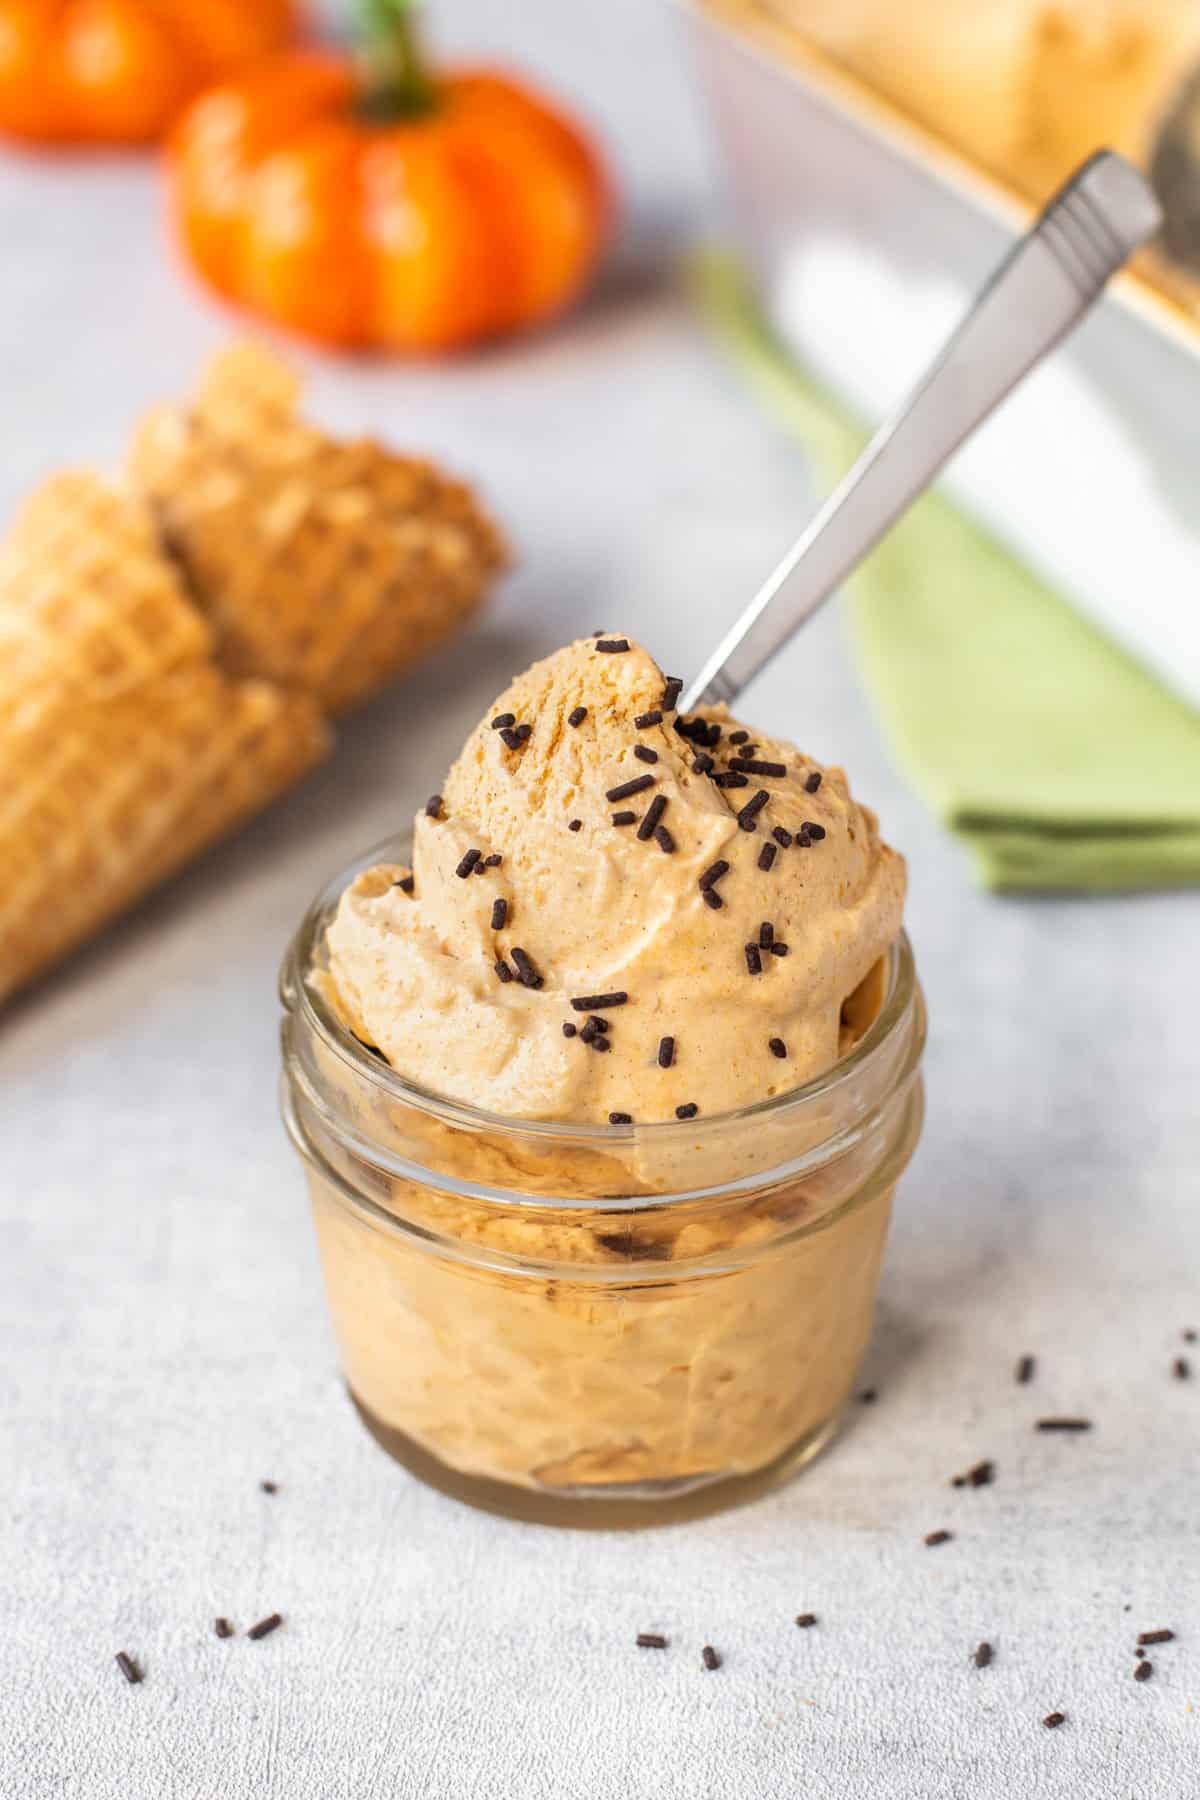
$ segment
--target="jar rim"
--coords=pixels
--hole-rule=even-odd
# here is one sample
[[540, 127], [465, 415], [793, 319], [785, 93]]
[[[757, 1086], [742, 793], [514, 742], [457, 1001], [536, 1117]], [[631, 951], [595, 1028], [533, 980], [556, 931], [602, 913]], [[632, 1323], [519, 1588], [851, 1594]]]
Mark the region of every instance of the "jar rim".
[[333, 876], [311, 902], [286, 950], [279, 978], [279, 996], [287, 1012], [301, 1012], [305, 1022], [352, 1071], [387, 1096], [456, 1129], [485, 1131], [499, 1137], [532, 1137], [545, 1143], [564, 1142], [605, 1146], [650, 1139], [666, 1144], [679, 1137], [713, 1136], [734, 1126], [784, 1118], [824, 1099], [861, 1074], [883, 1053], [909, 1016], [918, 994], [914, 956], [909, 938], [903, 928], [887, 951], [887, 990], [875, 1019], [854, 1046], [828, 1069], [793, 1088], [742, 1107], [685, 1120], [659, 1120], [620, 1125], [587, 1121], [542, 1120], [492, 1112], [423, 1087], [368, 1050], [340, 1019], [308, 978], [324, 929], [347, 886], [360, 873], [383, 862], [409, 863], [411, 832], [390, 835]]

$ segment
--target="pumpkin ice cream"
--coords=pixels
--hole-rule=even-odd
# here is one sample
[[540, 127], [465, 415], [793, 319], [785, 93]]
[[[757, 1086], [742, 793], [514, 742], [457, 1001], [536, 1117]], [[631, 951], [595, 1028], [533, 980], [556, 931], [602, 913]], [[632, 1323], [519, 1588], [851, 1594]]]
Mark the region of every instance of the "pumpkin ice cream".
[[714, 710], [685, 719], [675, 710], [679, 689], [634, 642], [615, 635], [581, 640], [531, 668], [501, 695], [416, 821], [411, 858], [374, 862], [317, 910], [287, 976], [290, 1125], [310, 1167], [323, 1257], [348, 1382], [373, 1429], [429, 1472], [560, 1495], [660, 1496], [794, 1462], [829, 1435], [865, 1344], [893, 1186], [919, 1129], [920, 998], [900, 935], [905, 869], [842, 774]]

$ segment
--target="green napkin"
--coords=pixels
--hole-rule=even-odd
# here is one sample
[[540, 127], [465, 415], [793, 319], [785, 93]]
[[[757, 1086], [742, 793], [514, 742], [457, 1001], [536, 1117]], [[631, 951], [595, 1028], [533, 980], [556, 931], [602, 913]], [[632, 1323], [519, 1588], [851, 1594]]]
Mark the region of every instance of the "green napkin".
[[[969, 848], [983, 884], [993, 889], [1098, 890], [1149, 888], [1200, 881], [1200, 718], [1085, 620], [996, 540], [935, 491], [919, 501], [864, 563], [851, 583], [850, 606], [857, 653], [893, 746], [932, 808]], [[864, 442], [864, 433], [801, 371], [765, 324], [736, 261], [715, 252], [697, 261], [694, 283], [704, 314], [755, 390], [808, 447], [830, 481], [845, 472]]]

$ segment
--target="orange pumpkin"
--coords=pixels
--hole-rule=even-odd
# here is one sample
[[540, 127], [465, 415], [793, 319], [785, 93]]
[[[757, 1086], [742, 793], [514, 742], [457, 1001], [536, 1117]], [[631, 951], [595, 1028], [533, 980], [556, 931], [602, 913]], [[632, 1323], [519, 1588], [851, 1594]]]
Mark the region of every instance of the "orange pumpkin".
[[609, 189], [601, 162], [580, 129], [542, 98], [498, 72], [457, 70], [431, 78], [419, 51], [411, 0], [365, 0], [369, 29], [362, 69], [341, 57], [313, 54], [281, 58], [207, 92], [187, 111], [171, 141], [168, 164], [178, 231], [194, 265], [218, 292], [300, 333], [340, 346], [435, 352], [514, 331], [552, 314], [574, 297], [594, 265], [609, 219]]
[[290, 35], [294, 21], [291, 0], [0, 0], [0, 132], [42, 143], [144, 144], [162, 136], [187, 102], [206, 85], [278, 49]]

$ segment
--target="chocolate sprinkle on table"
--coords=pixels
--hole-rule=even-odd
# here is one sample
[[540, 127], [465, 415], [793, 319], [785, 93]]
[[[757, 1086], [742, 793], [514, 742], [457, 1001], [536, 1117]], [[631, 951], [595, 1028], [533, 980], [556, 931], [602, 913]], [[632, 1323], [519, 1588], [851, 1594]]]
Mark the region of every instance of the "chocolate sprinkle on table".
[[1092, 1420], [1080, 1417], [1048, 1417], [1037, 1420], [1035, 1429], [1042, 1432], [1086, 1432], [1092, 1428]]
[[668, 677], [665, 681], [664, 691], [661, 704], [664, 711], [675, 709], [684, 684], [682, 678]]
[[578, 705], [569, 713], [567, 722], [570, 727], [577, 728], [584, 720], [587, 716], [588, 710], [586, 706]]
[[572, 832], [578, 832], [582, 827], [582, 821], [579, 819], [574, 819], [569, 822], [568, 829]]
[[1143, 1647], [1163, 1644], [1174, 1640], [1175, 1634], [1173, 1630], [1165, 1628], [1158, 1629], [1141, 1632], [1137, 1635], [1137, 1646]]
[[1042, 1722], [1045, 1727], [1053, 1729], [1065, 1722], [1065, 1715], [1061, 1712], [1055, 1711], [1045, 1715]]
[[748, 777], [738, 772], [720, 772], [713, 776], [714, 784], [723, 789], [736, 789], [749, 785]]
[[637, 831], [637, 838], [642, 841], [647, 841], [652, 837], [667, 806], [667, 798], [660, 794], [651, 801]]
[[701, 751], [696, 753], [691, 766], [694, 773], [707, 774], [711, 773], [715, 766], [714, 759], [706, 752]]
[[611, 824], [616, 827], [622, 827], [635, 823], [637, 816], [634, 811], [625, 809], [611, 814]]
[[659, 760], [657, 752], [650, 747], [638, 744], [634, 748], [634, 754], [638, 759], [648, 763], [655, 763]]
[[1174, 1379], [1181, 1381], [1189, 1380], [1191, 1373], [1191, 1365], [1185, 1357], [1177, 1356], [1172, 1363], [1172, 1374]]
[[636, 1642], [637, 1647], [657, 1649], [664, 1649], [668, 1647], [668, 1641], [665, 1636], [656, 1633], [642, 1632], [637, 1634]]
[[986, 1641], [982, 1641], [975, 1650], [973, 1660], [976, 1667], [981, 1668], [987, 1667], [991, 1663], [993, 1656], [992, 1646]]
[[687, 1120], [695, 1117], [699, 1109], [697, 1103], [686, 1103], [676, 1107], [675, 1111], [677, 1120]]
[[456, 876], [465, 879], [471, 874], [481, 857], [481, 853], [478, 848], [472, 847], [465, 852], [455, 869]]
[[512, 972], [503, 958], [498, 958], [494, 964], [494, 971], [502, 983], [510, 983], [513, 978]]
[[562, 1023], [562, 1033], [564, 1037], [570, 1039], [576, 1037], [578, 1028], [574, 1023], [568, 1021]]
[[500, 732], [501, 739], [508, 749], [515, 750], [520, 747], [521, 739], [517, 731], [511, 728], [505, 728]]
[[713, 888], [701, 890], [704, 903], [714, 910], [719, 910], [723, 908], [724, 903], [718, 892]]
[[786, 765], [778, 762], [756, 759], [746, 756], [739, 756], [730, 759], [730, 767], [745, 773], [769, 777], [783, 777], [786, 773]]
[[491, 722], [491, 729], [498, 730], [513, 726], [517, 720], [512, 712], [498, 714]]
[[629, 994], [625, 991], [615, 991], [607, 993], [570, 997], [570, 1005], [576, 1011], [602, 1011], [627, 1003]]
[[407, 893], [412, 893], [415, 885], [414, 875], [410, 874], [396, 881], [393, 885], [398, 887]]
[[143, 1674], [137, 1662], [123, 1650], [115, 1654], [115, 1660], [121, 1672], [129, 1684], [136, 1685], [142, 1682]]
[[493, 903], [491, 918], [491, 930], [501, 930], [506, 923], [508, 906], [507, 900], [502, 897], [497, 897]]
[[769, 871], [773, 865], [777, 854], [777, 849], [774, 843], [763, 843], [758, 858], [758, 866], [760, 870]]
[[1036, 1368], [1036, 1360], [1032, 1355], [1026, 1354], [1021, 1357], [1016, 1365], [1015, 1380], [1018, 1384], [1028, 1384], [1033, 1378]]
[[601, 639], [596, 642], [595, 649], [598, 653], [626, 653], [630, 648], [628, 640], [624, 638], [617, 639]]
[[804, 821], [801, 828], [802, 832], [806, 834], [811, 841], [822, 840], [827, 836], [825, 827], [816, 822]]
[[713, 1645], [705, 1644], [702, 1650], [703, 1667], [711, 1672], [721, 1667], [721, 1660]]
[[660, 1039], [657, 1054], [658, 1066], [664, 1069], [671, 1068], [674, 1059], [675, 1041], [674, 1036], [665, 1036]]
[[633, 1123], [632, 1115], [621, 1111], [610, 1111], [608, 1118], [608, 1122], [612, 1125], [624, 1125]]
[[659, 825], [655, 830], [654, 835], [655, 840], [664, 854], [674, 854], [676, 847], [675, 841], [667, 827]]
[[815, 1613], [807, 1612], [796, 1616], [795, 1621], [796, 1626], [802, 1629], [807, 1629], [813, 1627], [818, 1621], [818, 1617]]
[[760, 974], [762, 970], [762, 964], [759, 946], [753, 943], [747, 943], [744, 947], [744, 951], [747, 969], [752, 976]]
[[952, 1540], [953, 1535], [950, 1531], [943, 1529], [937, 1529], [926, 1534], [922, 1542], [928, 1547], [936, 1547]]
[[234, 1627], [228, 1618], [222, 1616], [216, 1618], [214, 1622], [215, 1635], [221, 1639], [228, 1639], [234, 1635]]
[[632, 796], [643, 791], [655, 783], [655, 777], [649, 774], [635, 777], [620, 784], [607, 791], [605, 797], [610, 802], [615, 802]]
[[772, 836], [777, 844], [784, 849], [790, 847], [793, 841], [792, 834], [780, 825], [772, 830]]
[[1137, 1664], [1133, 1672], [1135, 1681], [1144, 1682], [1149, 1679], [1153, 1672], [1153, 1664], [1148, 1660], [1143, 1658]]
[[430, 818], [437, 819], [441, 818], [443, 803], [443, 796], [439, 794], [434, 794], [426, 801], [425, 812]]
[[276, 1630], [283, 1622], [282, 1614], [275, 1612], [261, 1620], [249, 1629], [246, 1636], [253, 1641], [258, 1641], [266, 1637]]
[[821, 786], [822, 778], [822, 773], [818, 771], [813, 771], [807, 778], [805, 784], [806, 791], [811, 794], [816, 793]]
[[705, 870], [699, 878], [698, 885], [702, 892], [709, 890], [727, 873], [730, 866], [727, 860], [718, 859]]
[[661, 723], [664, 713], [659, 709], [652, 709], [635, 717], [634, 722], [635, 727], [639, 729], [646, 729]]
[[513, 947], [510, 952], [512, 961], [516, 969], [518, 980], [528, 988], [542, 988], [543, 980], [523, 948]]
[[785, 1059], [788, 1054], [786, 1043], [781, 1038], [776, 1036], [769, 1039], [768, 1046], [774, 1056], [780, 1059]]
[[994, 1462], [990, 1459], [984, 1459], [966, 1471], [965, 1482], [973, 1488], [991, 1485], [994, 1479], [995, 1469]]
[[770, 797], [767, 790], [760, 789], [741, 809], [737, 815], [737, 821], [740, 828], [747, 832], [757, 830], [756, 819], [757, 815], [767, 803]]

